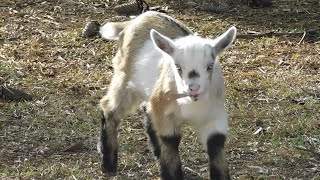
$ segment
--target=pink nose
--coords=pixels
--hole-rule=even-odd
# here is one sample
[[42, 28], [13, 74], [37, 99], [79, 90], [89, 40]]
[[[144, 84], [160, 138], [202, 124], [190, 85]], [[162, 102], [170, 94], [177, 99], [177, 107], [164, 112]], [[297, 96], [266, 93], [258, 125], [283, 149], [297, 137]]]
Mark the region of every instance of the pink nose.
[[190, 84], [189, 87], [190, 92], [191, 90], [191, 95], [195, 95], [199, 93], [196, 92], [200, 89], [200, 85], [196, 84]]

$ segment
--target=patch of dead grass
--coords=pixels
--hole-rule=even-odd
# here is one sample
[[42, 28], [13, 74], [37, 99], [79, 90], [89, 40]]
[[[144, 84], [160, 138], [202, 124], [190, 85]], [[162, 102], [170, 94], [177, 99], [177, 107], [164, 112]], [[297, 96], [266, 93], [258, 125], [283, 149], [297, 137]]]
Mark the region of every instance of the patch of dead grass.
[[[111, 59], [116, 50], [116, 44], [98, 39], [85, 39], [80, 36], [82, 28], [87, 20], [118, 19], [108, 7], [102, 5], [104, 1], [95, 0], [35, 3], [31, 1], [18, 0], [14, 4], [10, 1], [4, 1], [0, 9], [0, 82], [30, 93], [35, 97], [35, 101], [16, 103], [0, 101], [0, 176], [6, 179], [17, 178], [27, 179], [34, 178], [43, 178], [112, 179], [103, 175], [99, 169], [99, 157], [95, 148], [100, 122], [100, 114], [96, 104], [105, 92], [112, 75]], [[302, 146], [320, 152], [319, 135], [320, 102], [318, 97], [307, 92], [319, 94], [320, 57], [319, 34], [306, 39], [299, 44], [301, 37], [289, 36], [252, 39], [238, 39], [232, 48], [221, 58], [227, 87], [227, 105], [230, 115], [230, 132], [227, 147], [232, 179], [319, 179], [319, 158], [311, 153], [299, 150], [295, 146]], [[308, 0], [300, 1], [281, 0], [276, 2], [273, 8], [259, 9], [251, 9], [243, 5], [236, 4], [230, 13], [217, 15], [194, 11], [187, 9], [181, 12], [177, 11], [172, 14], [192, 28], [195, 32], [208, 37], [214, 37], [231, 25], [236, 25], [240, 33], [247, 33], [248, 30], [260, 32], [288, 32], [314, 28], [319, 22], [319, 9], [315, 1]], [[148, 149], [141, 121], [142, 115], [138, 113], [122, 121], [119, 131], [120, 148], [118, 174], [113, 179], [158, 179], [158, 169], [154, 157]], [[205, 179], [208, 177], [207, 158], [194, 132], [186, 125], [180, 150], [181, 157], [187, 174], [190, 169]], [[74, 152], [64, 152], [70, 147], [80, 142], [84, 145]], [[258, 172], [248, 166], [258, 166], [266, 171]], [[19, 78], [13, 73], [18, 70], [26, 75]]]

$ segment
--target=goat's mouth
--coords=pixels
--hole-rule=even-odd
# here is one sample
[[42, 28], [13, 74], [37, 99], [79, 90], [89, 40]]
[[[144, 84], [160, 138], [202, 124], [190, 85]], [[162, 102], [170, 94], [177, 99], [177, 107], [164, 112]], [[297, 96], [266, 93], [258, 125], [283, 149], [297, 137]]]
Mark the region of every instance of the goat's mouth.
[[199, 94], [190, 94], [186, 92], [184, 93], [172, 94], [174, 95], [170, 97], [176, 99], [187, 97], [190, 97], [192, 100], [197, 101], [199, 98]]
[[195, 101], [199, 100], [198, 99], [199, 94], [195, 94], [197, 95], [189, 95], [191, 98], [192, 99]]
[[188, 95], [192, 100], [196, 101], [200, 98], [198, 97], [202, 95], [199, 94], [201, 94], [199, 90], [192, 90], [190, 89], [186, 92]]
[[199, 99], [199, 95], [201, 94], [194, 92], [186, 92], [187, 96], [189, 96], [192, 100], [197, 101]]

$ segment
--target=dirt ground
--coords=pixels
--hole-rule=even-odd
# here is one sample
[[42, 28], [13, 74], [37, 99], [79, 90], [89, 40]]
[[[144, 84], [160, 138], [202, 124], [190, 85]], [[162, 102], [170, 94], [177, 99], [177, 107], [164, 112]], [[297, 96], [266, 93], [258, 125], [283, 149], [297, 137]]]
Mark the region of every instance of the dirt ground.
[[[113, 10], [115, 2], [107, 0], [47, 0], [18, 0], [14, 1], [2, 0], [0, 4], [0, 86], [18, 89], [31, 95], [34, 100], [22, 102], [7, 101], [0, 90], [0, 179], [159, 179], [157, 163], [149, 150], [141, 121], [143, 117], [140, 112], [122, 121], [119, 131], [120, 149], [117, 177], [103, 175], [100, 170], [100, 161], [96, 146], [100, 125], [99, 99], [106, 93], [112, 74], [111, 60], [116, 51], [116, 43], [105, 41], [98, 37], [88, 38], [83, 37], [81, 32], [87, 21], [96, 20], [100, 22], [124, 20], [129, 18], [117, 16]], [[232, 179], [320, 179], [320, 16], [320, 2], [316, 0], [274, 0], [272, 7], [260, 8], [252, 8], [240, 1], [229, 1], [229, 8], [219, 13], [205, 12], [188, 7], [180, 8], [174, 0], [168, 10], [168, 14], [180, 20], [201, 36], [213, 38], [220, 34], [233, 24], [239, 29], [239, 35], [237, 41], [221, 58], [227, 90], [226, 106], [230, 115], [230, 127], [227, 145], [227, 155]], [[186, 179], [208, 179], [207, 158], [193, 130], [185, 125], [180, 152]], [[159, 1], [148, 1], [151, 6], [165, 4]]]

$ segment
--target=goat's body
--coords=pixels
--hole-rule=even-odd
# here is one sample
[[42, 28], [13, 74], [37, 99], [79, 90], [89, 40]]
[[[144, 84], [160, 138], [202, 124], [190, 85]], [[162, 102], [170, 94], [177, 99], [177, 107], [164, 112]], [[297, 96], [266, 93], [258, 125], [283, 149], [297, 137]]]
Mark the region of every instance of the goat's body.
[[[177, 151], [181, 136], [181, 125], [185, 123], [190, 124], [198, 133], [204, 146], [210, 157], [210, 170], [211, 178], [223, 179], [228, 178], [228, 170], [224, 156], [223, 148], [228, 126], [227, 113], [224, 107], [225, 91], [220, 64], [217, 58], [208, 76], [209, 80], [206, 88], [200, 97], [180, 96], [186, 91], [172, 57], [158, 49], [167, 47], [160, 40], [157, 48], [154, 43], [155, 39], [149, 38], [150, 30], [154, 29], [171, 39], [179, 47], [184, 48], [184, 56], [190, 59], [187, 63], [193, 67], [204, 66], [195, 60], [199, 56], [208, 57], [207, 52], [198, 55], [197, 51], [202, 52], [210, 41], [192, 35], [189, 29], [169, 16], [153, 12], [147, 12], [131, 21], [122, 23], [111, 23], [102, 27], [100, 33], [104, 38], [118, 40], [119, 50], [113, 59], [114, 75], [107, 94], [100, 102], [100, 106], [103, 111], [101, 137], [98, 148], [102, 155], [102, 171], [107, 172], [116, 172], [118, 144], [117, 139], [117, 129], [120, 119], [137, 109], [141, 103], [145, 102], [146, 122], [147, 133], [154, 149], [154, 153], [159, 160], [160, 166], [160, 175], [162, 179], [178, 179], [182, 178], [181, 162]], [[196, 70], [188, 76], [198, 76]]]
[[149, 98], [151, 94], [157, 79], [160, 73], [160, 70], [163, 64], [164, 63], [160, 60], [162, 57], [161, 53], [157, 51], [156, 50], [153, 46], [151, 40], [147, 40], [139, 51], [135, 60], [133, 69], [134, 73], [131, 80], [135, 85], [135, 89], [142, 95], [143, 101], [147, 101]]
[[[110, 27], [106, 24], [107, 28], [103, 28], [104, 31], [100, 32], [104, 38], [109, 38], [113, 40], [118, 40], [119, 50], [113, 60], [113, 67], [115, 71], [114, 79], [112, 84], [116, 84], [122, 87], [118, 89], [130, 89], [132, 96], [135, 96], [135, 105], [139, 104], [148, 99], [150, 95], [156, 80], [158, 78], [160, 70], [164, 62], [159, 60], [162, 58], [162, 54], [153, 47], [149, 34], [151, 29], [156, 29], [171, 38], [176, 38], [189, 35], [192, 32], [186, 27], [177, 23], [177, 21], [167, 15], [151, 12], [147, 12], [133, 20], [132, 21], [118, 24], [113, 24], [114, 26]], [[113, 98], [114, 93], [109, 92], [110, 96], [107, 95], [106, 98]], [[104, 99], [102, 99], [101, 104], [102, 108], [106, 105]], [[122, 28], [124, 30], [117, 37], [115, 32], [119, 33]], [[107, 36], [109, 30], [112, 36]], [[124, 24], [129, 26], [124, 28]], [[121, 85], [116, 82], [122, 82]], [[123, 106], [129, 106], [127, 104]]]

